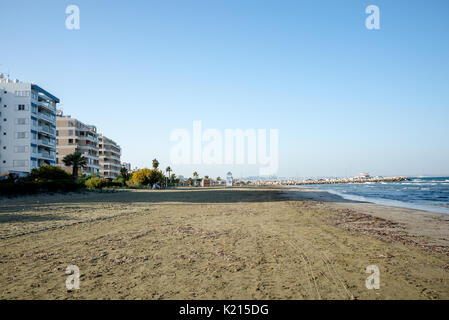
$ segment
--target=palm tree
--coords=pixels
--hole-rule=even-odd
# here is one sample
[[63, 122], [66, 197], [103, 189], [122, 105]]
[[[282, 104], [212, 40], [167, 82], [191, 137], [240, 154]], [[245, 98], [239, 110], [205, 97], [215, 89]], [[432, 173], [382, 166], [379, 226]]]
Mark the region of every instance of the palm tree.
[[168, 176], [170, 176], [170, 172], [172, 172], [172, 170], [169, 165], [165, 170], [168, 174]]
[[159, 165], [159, 163], [157, 159], [153, 159], [152, 161], [152, 165], [154, 169], [157, 169]]
[[[168, 177], [170, 177], [170, 173], [172, 170], [169, 165], [165, 170], [168, 174]], [[167, 187], [168, 185], [168, 179], [167, 181]]]
[[72, 175], [75, 181], [78, 181], [78, 172], [79, 168], [82, 168], [86, 166], [87, 162], [87, 160], [80, 152], [76, 151], [75, 153], [67, 155], [63, 158], [63, 163], [67, 166], [72, 166]]
[[195, 172], [197, 171], [193, 172], [194, 182], [195, 180], [195, 186], [196, 184], [196, 180], [197, 182], [198, 176], [199, 176], [197, 172]]

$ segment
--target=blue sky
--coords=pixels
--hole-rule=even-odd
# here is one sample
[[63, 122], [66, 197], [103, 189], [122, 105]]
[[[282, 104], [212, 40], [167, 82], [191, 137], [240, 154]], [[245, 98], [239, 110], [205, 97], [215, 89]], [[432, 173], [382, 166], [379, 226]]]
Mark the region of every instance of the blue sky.
[[[192, 121], [201, 120], [204, 128], [279, 129], [279, 176], [351, 176], [363, 171], [378, 175], [449, 175], [449, 35], [449, 1], [381, 1], [375, 0], [315, 1], [197, 0], [161, 1], [16, 1], [2, 3], [0, 14], [0, 71], [24, 81], [34, 81], [61, 99], [63, 111], [87, 123], [95, 124], [101, 132], [118, 142], [123, 148], [123, 159], [138, 167], [151, 166], [151, 160], [156, 157], [164, 168], [169, 164], [170, 132], [178, 127], [192, 130]], [[172, 166], [176, 173], [190, 176], [195, 169], [200, 175], [223, 176], [230, 168], [236, 176], [256, 175], [258, 171], [256, 166], [186, 166]], [[65, 29], [65, 9], [70, 3], [80, 7], [80, 30]], [[365, 29], [365, 8], [372, 3], [380, 8], [380, 30]]]

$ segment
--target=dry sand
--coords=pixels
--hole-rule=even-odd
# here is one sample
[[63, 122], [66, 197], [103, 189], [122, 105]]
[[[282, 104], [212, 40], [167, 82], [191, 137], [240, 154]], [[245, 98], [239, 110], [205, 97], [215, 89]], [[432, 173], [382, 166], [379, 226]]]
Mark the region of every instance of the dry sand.
[[[345, 201], [337, 196], [318, 191], [283, 189], [212, 189], [189, 190], [101, 192], [31, 196], [0, 200], [0, 298], [7, 299], [449, 299], [449, 216], [412, 210]], [[65, 267], [77, 264], [81, 273], [80, 290], [67, 291]], [[380, 270], [380, 290], [368, 290], [365, 286], [367, 265], [377, 265]]]

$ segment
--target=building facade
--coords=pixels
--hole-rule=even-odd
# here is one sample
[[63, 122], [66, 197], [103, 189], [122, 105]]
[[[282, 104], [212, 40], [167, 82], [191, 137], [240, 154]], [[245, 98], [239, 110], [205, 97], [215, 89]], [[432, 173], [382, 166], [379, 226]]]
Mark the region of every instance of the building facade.
[[120, 159], [121, 155], [121, 149], [119, 145], [114, 141], [102, 135], [99, 135], [99, 153], [100, 171], [100, 175], [105, 178], [109, 178], [113, 179], [117, 177], [120, 173], [121, 165]]
[[0, 174], [17, 173], [28, 173], [33, 169], [45, 164], [52, 165], [56, 165], [56, 109], [59, 99], [50, 93], [33, 83], [26, 83], [5, 78], [3, 74], [0, 75]]
[[73, 168], [64, 166], [63, 159], [66, 155], [79, 152], [86, 158], [87, 162], [86, 166], [84, 168], [80, 168], [81, 174], [91, 175], [94, 174], [100, 174], [99, 152], [98, 137], [96, 126], [86, 124], [68, 115], [64, 115], [62, 111], [58, 109], [56, 120], [57, 135], [56, 137], [57, 151], [56, 164], [65, 170], [71, 173]]

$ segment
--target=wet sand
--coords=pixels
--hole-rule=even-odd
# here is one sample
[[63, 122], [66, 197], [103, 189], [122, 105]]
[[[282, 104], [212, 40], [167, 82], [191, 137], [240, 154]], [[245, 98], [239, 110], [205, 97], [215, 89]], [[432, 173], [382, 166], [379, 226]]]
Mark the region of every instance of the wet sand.
[[[449, 216], [413, 210], [346, 201], [339, 197], [325, 192], [287, 189], [199, 188], [161, 191], [138, 191], [43, 195], [0, 200], [0, 298], [5, 299], [449, 299], [449, 261], [448, 248]], [[68, 291], [65, 286], [67, 265], [78, 265], [81, 274], [80, 290]], [[367, 290], [365, 268], [376, 264], [380, 270], [380, 290]]]

